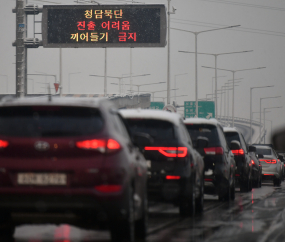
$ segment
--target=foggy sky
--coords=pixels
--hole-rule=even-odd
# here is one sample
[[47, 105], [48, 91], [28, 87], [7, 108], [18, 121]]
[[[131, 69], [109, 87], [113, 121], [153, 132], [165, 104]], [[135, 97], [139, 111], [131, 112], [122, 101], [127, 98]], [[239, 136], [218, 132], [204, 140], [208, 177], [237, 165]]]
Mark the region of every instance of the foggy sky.
[[[215, 31], [198, 35], [198, 52], [220, 53], [238, 51], [253, 50], [252, 53], [218, 56], [218, 68], [238, 70], [265, 66], [267, 69], [236, 73], [236, 78], [244, 78], [236, 89], [235, 117], [249, 118], [249, 93], [250, 87], [267, 85], [274, 85], [274, 88], [262, 89], [254, 89], [253, 94], [253, 111], [259, 111], [259, 97], [280, 96], [283, 98], [263, 100], [264, 107], [284, 106], [285, 98], [283, 93], [285, 89], [284, 75], [285, 69], [285, 24], [285, 3], [281, 0], [245, 0], [241, 2], [237, 0], [229, 1], [214, 0], [209, 1], [199, 0], [172, 0], [171, 5], [177, 9], [175, 14], [171, 14], [171, 27], [194, 31], [198, 31], [232, 25], [242, 25], [237, 29]], [[87, 48], [69, 49], [65, 48], [63, 52], [63, 93], [68, 93], [68, 81], [69, 73], [81, 72], [70, 76], [71, 93], [80, 94], [103, 93], [103, 78], [89, 77], [90, 74], [104, 75], [104, 49], [98, 48]], [[171, 30], [171, 86], [174, 87], [175, 75], [185, 73], [189, 74], [176, 77], [177, 95], [188, 95], [177, 99], [179, 104], [195, 99], [195, 71], [194, 54], [179, 53], [178, 50], [194, 51], [194, 35], [189, 33]], [[0, 17], [0, 27], [1, 33], [0, 44], [0, 75], [8, 75], [9, 81], [8, 93], [15, 93], [15, 47], [11, 46], [16, 36], [16, 14], [12, 13], [16, 0], [1, 0]], [[134, 78], [134, 84], [167, 81], [167, 47], [163, 48], [133, 48], [133, 75], [147, 74], [151, 76]], [[59, 75], [59, 49], [45, 48], [41, 47], [37, 49], [28, 49], [28, 73], [44, 72], [48, 74]], [[126, 48], [108, 48], [108, 76], [119, 76], [130, 73], [130, 50]], [[205, 98], [206, 94], [212, 93], [212, 77], [214, 77], [214, 70], [206, 69], [200, 66], [214, 66], [214, 57], [198, 55], [198, 98]], [[272, 109], [270, 113], [266, 113], [266, 119], [273, 120], [273, 130], [284, 124], [285, 116], [283, 109]], [[28, 80], [28, 93], [32, 93], [33, 84], [35, 93], [45, 92], [45, 77], [33, 76], [32, 80]], [[228, 80], [233, 78], [230, 72], [218, 71], [218, 76], [227, 76], [218, 80], [218, 89]], [[166, 90], [166, 84], [141, 87], [140, 91]], [[108, 93], [118, 93], [118, 86], [109, 84], [117, 81], [113, 79], [108, 79]], [[0, 76], [0, 93], [6, 93], [6, 76]], [[33, 38], [32, 16], [28, 17], [28, 37]], [[73, 0], [52, 0], [49, 2], [56, 2], [64, 4], [75, 4]], [[122, 3], [120, 1], [101, 0], [102, 4]], [[167, 5], [167, 0], [158, 0], [144, 3], [158, 3]], [[43, 6], [42, 2], [29, 0], [28, 3]], [[154, 94], [158, 97], [166, 96], [166, 92]], [[36, 32], [41, 32], [41, 26], [37, 23]], [[265, 123], [270, 134], [270, 122]], [[52, 77], [48, 77], [47, 82], [53, 83]], [[246, 3], [247, 6], [238, 5], [234, 3]], [[41, 14], [36, 16], [36, 20], [41, 20]], [[258, 113], [253, 115], [254, 119], [259, 117]], [[41, 39], [41, 35], [35, 36]], [[130, 83], [126, 78], [125, 82]], [[160, 98], [155, 101], [162, 101]]]

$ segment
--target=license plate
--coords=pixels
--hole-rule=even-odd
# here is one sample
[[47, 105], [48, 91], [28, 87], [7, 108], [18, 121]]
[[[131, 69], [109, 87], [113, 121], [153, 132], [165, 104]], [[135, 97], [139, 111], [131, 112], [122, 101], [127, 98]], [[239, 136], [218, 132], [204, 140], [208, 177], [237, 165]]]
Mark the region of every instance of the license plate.
[[67, 183], [67, 179], [66, 174], [52, 173], [18, 173], [17, 179], [17, 183], [20, 185], [37, 185], [41, 186], [54, 185], [66, 185]]

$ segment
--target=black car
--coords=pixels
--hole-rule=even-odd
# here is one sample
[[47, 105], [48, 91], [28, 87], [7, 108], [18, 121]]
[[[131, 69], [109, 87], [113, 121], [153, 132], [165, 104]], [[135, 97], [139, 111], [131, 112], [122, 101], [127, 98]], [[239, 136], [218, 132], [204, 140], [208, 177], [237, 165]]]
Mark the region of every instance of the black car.
[[[248, 150], [247, 145], [241, 132], [234, 128], [229, 127], [225, 127], [224, 130], [225, 136], [229, 147], [230, 147], [235, 159], [236, 165], [236, 173], [235, 171], [236, 184], [240, 186], [240, 191], [243, 192], [248, 192], [252, 190], [252, 182], [253, 178], [252, 171], [252, 160], [249, 154]], [[235, 145], [236, 147], [234, 148], [231, 147]]]
[[152, 140], [152, 145], [144, 146], [144, 154], [149, 163], [147, 188], [148, 190], [149, 200], [156, 201], [161, 201], [175, 204], [179, 206], [180, 216], [188, 216], [193, 215], [195, 211], [200, 212], [203, 210], [204, 195], [204, 163], [202, 158], [198, 152], [193, 148], [191, 140], [183, 122], [181, 118], [178, 114], [168, 112], [160, 110], [120, 110], [120, 112], [125, 119], [132, 135], [134, 136], [139, 133], [146, 133]]
[[205, 193], [212, 194], [218, 194], [220, 200], [224, 200], [235, 199], [235, 169], [236, 167], [233, 155], [227, 144], [221, 124], [217, 120], [213, 119], [208, 120], [201, 118], [191, 118], [184, 120], [186, 126], [192, 140], [195, 145], [199, 144], [203, 139], [207, 141], [207, 147], [200, 149], [198, 146], [197, 148], [200, 154], [204, 157], [205, 171], [204, 175], [205, 183]]
[[134, 241], [134, 236], [142, 239], [146, 238], [147, 206], [146, 186], [147, 178], [147, 171], [146, 160], [132, 141], [121, 118], [112, 102], [105, 99], [99, 99], [53, 98], [44, 97], [40, 98], [8, 99], [0, 103], [0, 165], [1, 169], [0, 180], [0, 234], [13, 233], [15, 223], [19, 225], [19, 221], [12, 221], [11, 214], [21, 214], [20, 223], [31, 223], [30, 217], [25, 218], [24, 214], [41, 214], [49, 222], [52, 214], [72, 214], [77, 217], [90, 228], [90, 223], [105, 228], [108, 223], [111, 233], [112, 241]]

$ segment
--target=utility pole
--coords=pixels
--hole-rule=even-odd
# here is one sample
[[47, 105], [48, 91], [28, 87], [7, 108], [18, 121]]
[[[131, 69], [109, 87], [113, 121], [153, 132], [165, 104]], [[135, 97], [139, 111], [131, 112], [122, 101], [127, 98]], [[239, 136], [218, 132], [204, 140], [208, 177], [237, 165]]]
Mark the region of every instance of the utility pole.
[[35, 5], [26, 5], [28, 0], [16, 0], [16, 8], [11, 11], [16, 14], [16, 41], [12, 45], [16, 47], [16, 97], [24, 97], [27, 93], [27, 48], [38, 48], [42, 43], [36, 38], [27, 38], [27, 15], [36, 15], [43, 11]]
[[24, 9], [26, 5], [26, 0], [17, 0], [16, 3], [16, 96], [19, 97], [23, 97], [26, 91], [27, 75], [27, 49], [24, 43], [27, 33], [27, 17], [25, 13]]
[[170, 14], [175, 14], [175, 10], [174, 7], [172, 12], [170, 12], [170, 1], [172, 0], [168, 0], [168, 10], [167, 8], [168, 12], [168, 39], [167, 43], [168, 49], [168, 55], [167, 60], [168, 58], [167, 67], [167, 104], [170, 104]]

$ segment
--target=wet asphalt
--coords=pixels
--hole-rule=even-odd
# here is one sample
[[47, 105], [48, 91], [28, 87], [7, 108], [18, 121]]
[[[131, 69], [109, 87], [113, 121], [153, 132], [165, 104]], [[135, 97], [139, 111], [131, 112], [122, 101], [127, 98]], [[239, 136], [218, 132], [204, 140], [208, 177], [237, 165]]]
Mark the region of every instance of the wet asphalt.
[[[205, 200], [204, 211], [202, 215], [196, 214], [195, 217], [187, 218], [180, 218], [178, 212], [178, 208], [168, 204], [150, 204], [149, 211], [148, 242], [174, 242], [199, 241], [216, 242], [231, 241], [248, 242], [255, 241], [262, 242], [285, 241], [285, 182], [279, 187], [274, 187], [272, 183], [263, 184], [262, 188], [254, 189], [248, 193], [241, 193], [236, 188], [236, 197], [235, 201], [225, 202], [220, 202], [216, 196], [205, 195]], [[77, 227], [66, 224], [54, 225], [56, 224], [39, 224], [33, 225], [25, 224], [17, 227], [13, 239], [9, 240], [15, 242], [102, 242], [110, 241], [110, 235], [108, 231], [101, 231], [81, 229]]]

